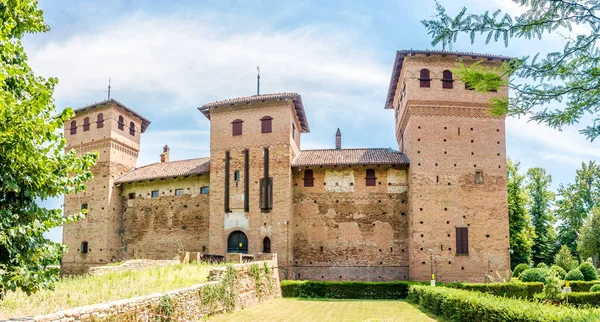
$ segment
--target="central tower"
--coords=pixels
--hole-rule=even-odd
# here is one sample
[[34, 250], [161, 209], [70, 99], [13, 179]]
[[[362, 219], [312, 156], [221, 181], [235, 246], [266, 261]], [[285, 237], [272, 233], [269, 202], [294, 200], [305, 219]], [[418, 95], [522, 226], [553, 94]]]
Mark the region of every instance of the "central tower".
[[505, 118], [492, 117], [487, 111], [491, 97], [507, 97], [507, 88], [503, 87], [496, 92], [478, 93], [453, 78], [452, 69], [456, 67], [459, 60], [468, 65], [481, 60], [481, 66], [488, 67], [498, 66], [510, 57], [439, 51], [410, 51], [397, 52], [385, 109], [394, 109], [396, 124], [396, 136], [400, 150], [406, 154], [411, 161], [409, 169], [409, 259], [411, 280], [428, 280], [432, 271], [442, 282], [465, 281], [485, 282], [488, 276], [497, 273], [506, 273], [509, 268], [509, 240], [506, 175]]

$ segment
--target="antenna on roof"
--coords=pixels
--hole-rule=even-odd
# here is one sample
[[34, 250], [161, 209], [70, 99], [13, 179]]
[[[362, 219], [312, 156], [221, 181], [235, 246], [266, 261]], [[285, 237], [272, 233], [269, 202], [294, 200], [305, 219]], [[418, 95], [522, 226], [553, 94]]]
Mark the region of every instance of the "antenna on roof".
[[110, 101], [110, 95], [111, 87], [110, 82], [111, 84], [111, 80], [109, 77], [108, 88], [108, 98]]
[[260, 95], [260, 69], [258, 65], [257, 68], [257, 96]]

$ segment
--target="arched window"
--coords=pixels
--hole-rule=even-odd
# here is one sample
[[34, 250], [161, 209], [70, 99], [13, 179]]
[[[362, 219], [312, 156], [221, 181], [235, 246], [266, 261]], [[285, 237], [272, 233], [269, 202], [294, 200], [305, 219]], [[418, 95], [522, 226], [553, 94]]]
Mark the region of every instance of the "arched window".
[[421, 69], [420, 72], [420, 79], [419, 77], [420, 83], [420, 87], [425, 87], [429, 88], [430, 86], [431, 79], [430, 77], [430, 73], [428, 69]]
[[83, 254], [87, 254], [88, 252], [88, 242], [86, 241], [82, 241], [81, 243], [81, 247], [80, 252]]
[[265, 237], [263, 240], [263, 253], [271, 253], [271, 242], [269, 237]]
[[89, 131], [90, 127], [90, 122], [89, 117], [85, 117], [83, 123], [83, 131]]
[[261, 120], [261, 133], [271, 133], [272, 131], [272, 117], [268, 116], [265, 116], [259, 120]]
[[72, 135], [77, 133], [77, 127], [76, 122], [74, 119], [71, 123], [70, 130], [70, 134]]
[[232, 135], [234, 136], [238, 136], [242, 135], [242, 127], [243, 121], [239, 119], [237, 119], [232, 122]]
[[99, 113], [97, 116], [97, 122], [96, 120], [97, 126], [97, 128], [102, 128], [104, 125], [104, 120], [103, 113]]
[[314, 170], [308, 169], [304, 171], [304, 186], [307, 187], [312, 187], [314, 186], [314, 182], [313, 171]]
[[135, 126], [134, 122], [130, 122], [129, 129], [129, 131], [130, 135], [135, 136]]
[[447, 70], [446, 70], [444, 71], [443, 72], [443, 76], [442, 80], [443, 88], [446, 89], [452, 89], [453, 87], [453, 76], [451, 71]]
[[247, 254], [248, 252], [248, 240], [246, 234], [240, 231], [235, 231], [230, 234], [230, 235], [228, 239], [228, 247], [227, 252], [230, 253], [238, 253]]
[[123, 116], [119, 116], [118, 121], [118, 129], [120, 130], [124, 130], [124, 120]]
[[375, 170], [373, 169], [367, 169], [366, 172], [366, 186], [376, 186], [376, 181]]

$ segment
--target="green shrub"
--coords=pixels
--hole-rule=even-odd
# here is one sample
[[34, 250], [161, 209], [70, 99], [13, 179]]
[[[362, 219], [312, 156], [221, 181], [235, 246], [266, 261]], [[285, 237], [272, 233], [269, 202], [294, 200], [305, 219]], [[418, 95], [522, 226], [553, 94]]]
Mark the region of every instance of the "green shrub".
[[561, 300], [563, 296], [562, 291], [562, 285], [563, 283], [558, 274], [555, 270], [550, 270], [547, 275], [545, 284], [543, 290], [543, 295], [545, 299], [552, 301], [556, 301]]
[[531, 268], [530, 267], [528, 264], [520, 263], [522, 264], [518, 264], [514, 269], [511, 276], [519, 278], [523, 271], [524, 271]]
[[518, 321], [523, 322], [536, 321], [595, 321], [600, 320], [600, 311], [593, 309], [582, 309], [564, 306], [557, 306], [536, 302], [501, 297], [458, 289], [413, 285], [409, 291], [409, 300], [416, 303], [449, 321], [482, 321], [499, 322]]
[[353, 299], [403, 299], [407, 297], [408, 293], [408, 287], [419, 282], [398, 281], [392, 282], [361, 282], [339, 281], [294, 281], [286, 280], [281, 282], [282, 296], [285, 297], [311, 298]]
[[590, 306], [600, 306], [600, 292], [572, 292], [568, 294], [568, 301], [570, 305], [583, 306], [583, 305]]
[[563, 268], [557, 265], [552, 265], [550, 268], [550, 270], [554, 270], [558, 274], [560, 278], [564, 280], [565, 277], [567, 273]]
[[566, 276], [565, 275], [565, 280], [572, 281], [582, 281], [584, 280], [584, 276], [581, 271], [577, 268], [575, 268], [568, 272]]
[[524, 282], [511, 282], [509, 283], [460, 283], [444, 285], [443, 286], [451, 287], [465, 290], [482, 292], [498, 296], [517, 298], [523, 298], [532, 299], [536, 293], [542, 292], [545, 284], [538, 282], [532, 282], [528, 283]]
[[546, 276], [549, 270], [548, 269], [538, 268], [533, 268], [524, 271], [521, 276], [521, 280], [524, 282], [538, 282], [545, 283], [546, 279]]
[[589, 291], [592, 292], [600, 292], [600, 284], [596, 284], [592, 286]]
[[570, 281], [569, 284], [572, 290], [572, 292], [589, 292], [591, 287], [594, 285], [599, 283], [599, 281]]
[[584, 262], [580, 264], [579, 269], [583, 275], [585, 281], [590, 281], [597, 280], [598, 276], [597, 272], [595, 268], [591, 263], [587, 262]]
[[572, 255], [570, 249], [565, 245], [563, 245], [555, 256], [554, 259], [554, 264], [561, 267], [566, 271], [569, 271], [573, 269], [577, 266], [577, 263], [575, 259]]
[[543, 262], [539, 263], [536, 267], [537, 268], [548, 268], [548, 266], [544, 263]]

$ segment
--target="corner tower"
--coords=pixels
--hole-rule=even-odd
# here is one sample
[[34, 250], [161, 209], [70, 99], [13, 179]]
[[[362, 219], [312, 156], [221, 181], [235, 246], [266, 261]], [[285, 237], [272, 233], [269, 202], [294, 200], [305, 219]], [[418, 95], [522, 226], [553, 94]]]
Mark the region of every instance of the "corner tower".
[[67, 141], [66, 150], [75, 149], [78, 154], [97, 152], [99, 156], [96, 164], [91, 168], [94, 178], [86, 183], [87, 191], [64, 196], [64, 214], [75, 214], [85, 207], [88, 211], [86, 217], [80, 221], [63, 226], [63, 244], [68, 245], [68, 252], [63, 255], [61, 270], [64, 274], [85, 272], [89, 266], [102, 265], [121, 259], [121, 223], [122, 203], [119, 186], [114, 184], [115, 180], [135, 167], [140, 147], [140, 137], [151, 122], [123, 104], [113, 99], [104, 101], [76, 109], [74, 118], [64, 125], [64, 135]]
[[252, 96], [226, 100], [206, 104], [199, 109], [210, 121], [210, 186], [209, 245], [207, 252], [213, 254], [238, 253], [277, 253], [282, 274], [286, 275], [291, 262], [293, 234], [293, 203], [291, 162], [300, 150], [300, 134], [310, 132], [300, 95], [293, 93], [279, 93]]
[[483, 66], [497, 66], [510, 57], [439, 51], [397, 51], [397, 53], [385, 108], [395, 110], [396, 136], [400, 150], [411, 159], [409, 170], [409, 259], [411, 280], [428, 280], [432, 270], [436, 275], [436, 279], [444, 282], [463, 281], [485, 282], [488, 276], [506, 272], [509, 268], [509, 239], [506, 174], [505, 119], [490, 116], [486, 110], [492, 97], [507, 97], [507, 87], [488, 93], [478, 93], [467, 88], [465, 84], [454, 79], [451, 71], [460, 58], [466, 65], [481, 60]]

